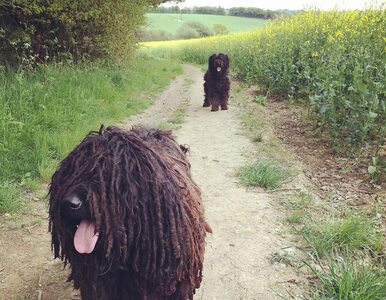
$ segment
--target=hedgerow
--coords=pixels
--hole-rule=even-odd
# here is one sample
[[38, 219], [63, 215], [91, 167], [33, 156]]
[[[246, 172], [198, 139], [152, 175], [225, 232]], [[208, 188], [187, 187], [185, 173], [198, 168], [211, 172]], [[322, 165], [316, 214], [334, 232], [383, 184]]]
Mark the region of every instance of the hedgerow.
[[135, 31], [144, 21], [145, 10], [151, 5], [155, 5], [164, 2], [163, 0], [108, 0], [104, 1], [86, 0], [79, 1], [65, 0], [2, 0], [0, 4], [0, 63], [13, 66], [21, 64], [27, 66], [55, 61], [65, 61], [78, 62], [92, 59], [103, 58], [122, 59], [131, 55], [135, 46]]

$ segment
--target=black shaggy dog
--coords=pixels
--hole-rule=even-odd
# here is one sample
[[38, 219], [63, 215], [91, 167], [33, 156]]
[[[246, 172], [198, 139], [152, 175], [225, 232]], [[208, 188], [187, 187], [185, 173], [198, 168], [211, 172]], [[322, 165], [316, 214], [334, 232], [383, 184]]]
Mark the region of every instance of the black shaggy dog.
[[209, 57], [208, 69], [204, 76], [204, 89], [205, 97], [203, 107], [207, 107], [211, 106], [211, 111], [218, 111], [220, 106], [222, 110], [228, 110], [228, 102], [230, 86], [230, 81], [228, 77], [229, 65], [229, 59], [227, 55], [221, 53], [217, 55], [215, 54]]
[[194, 290], [199, 288], [202, 278], [206, 231], [211, 232], [204, 218], [204, 212], [199, 189], [192, 179], [190, 173], [190, 165], [186, 158], [186, 148], [178, 146], [170, 132], [140, 127], [135, 127], [129, 131], [113, 127], [105, 129], [101, 128], [99, 132], [91, 132], [62, 162], [53, 176], [49, 191], [49, 229], [52, 235], [52, 247], [55, 255], [71, 266], [71, 272], [68, 280], [74, 282], [74, 288], [80, 289], [82, 300], [161, 300], [166, 299], [180, 300], [193, 299]]

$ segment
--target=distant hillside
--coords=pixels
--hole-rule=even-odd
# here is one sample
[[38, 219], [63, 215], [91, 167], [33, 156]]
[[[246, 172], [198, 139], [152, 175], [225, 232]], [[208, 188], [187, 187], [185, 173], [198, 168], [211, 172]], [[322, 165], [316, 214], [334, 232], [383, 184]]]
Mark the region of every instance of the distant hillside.
[[221, 24], [225, 25], [230, 32], [238, 32], [251, 30], [257, 28], [263, 27], [270, 22], [266, 20], [254, 18], [249, 18], [229, 16], [200, 14], [176, 14], [154, 13], [147, 13], [146, 16], [148, 21], [145, 29], [150, 30], [163, 30], [175, 34], [176, 30], [185, 22], [190, 21], [196, 21], [201, 23], [205, 25], [210, 28], [212, 28], [214, 24]]

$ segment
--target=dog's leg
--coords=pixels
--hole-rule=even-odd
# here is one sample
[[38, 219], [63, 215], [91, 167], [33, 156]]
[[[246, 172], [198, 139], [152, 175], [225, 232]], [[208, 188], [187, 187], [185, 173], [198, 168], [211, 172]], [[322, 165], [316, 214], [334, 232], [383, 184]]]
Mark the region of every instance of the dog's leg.
[[204, 103], [203, 102], [203, 107], [209, 107], [210, 105], [210, 104], [209, 100], [207, 96], [205, 96]]
[[226, 85], [225, 86], [224, 91], [221, 96], [221, 109], [223, 110], [227, 110], [228, 108], [229, 91], [229, 80], [228, 80]]
[[219, 110], [220, 105], [218, 101], [217, 100], [213, 102], [212, 105], [211, 111], [214, 112]]
[[222, 99], [221, 104], [221, 110], [227, 110], [228, 108], [228, 97], [226, 96]]
[[228, 108], [228, 94], [226, 93], [222, 93], [220, 97], [221, 97], [220, 100], [221, 111], [222, 110], [227, 110]]
[[205, 78], [207, 77], [207, 73], [204, 78], [205, 81], [203, 87], [204, 85], [204, 98], [205, 96], [204, 100], [203, 107], [209, 107], [210, 105], [210, 103], [209, 98], [210, 98], [208, 94], [209, 92], [208, 88], [208, 84]]

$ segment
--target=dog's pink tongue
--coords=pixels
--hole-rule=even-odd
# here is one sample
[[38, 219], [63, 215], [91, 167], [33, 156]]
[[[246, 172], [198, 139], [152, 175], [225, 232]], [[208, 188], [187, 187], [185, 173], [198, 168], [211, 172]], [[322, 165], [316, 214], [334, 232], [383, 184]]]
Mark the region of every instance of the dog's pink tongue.
[[95, 247], [97, 241], [100, 234], [95, 232], [95, 224], [89, 221], [83, 220], [79, 225], [76, 231], [74, 238], [74, 245], [76, 250], [80, 253], [86, 253], [88, 254], [92, 252]]
[[220, 72], [221, 71], [221, 67], [217, 67], [217, 72]]

